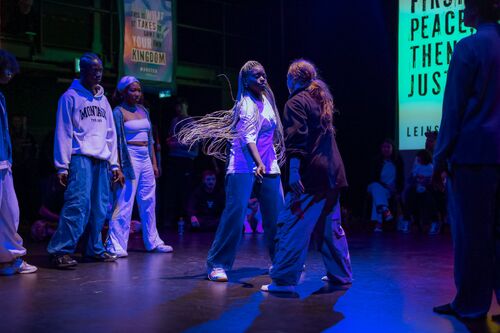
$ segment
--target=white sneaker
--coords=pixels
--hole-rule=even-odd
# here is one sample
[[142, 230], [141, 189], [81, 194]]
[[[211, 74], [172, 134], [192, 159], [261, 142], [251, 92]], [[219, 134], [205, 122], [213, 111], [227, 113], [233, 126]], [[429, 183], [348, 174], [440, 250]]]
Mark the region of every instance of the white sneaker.
[[12, 262], [3, 264], [1, 268], [0, 269], [0, 275], [5, 275], [24, 274], [28, 274], [36, 272], [38, 269], [37, 267], [29, 264], [20, 258], [18, 258]]
[[28, 264], [27, 262], [21, 259], [15, 260], [21, 262], [19, 266], [17, 268], [17, 273], [22, 274], [28, 274], [35, 273], [38, 269], [36, 266]]
[[210, 281], [221, 282], [227, 282], [228, 280], [228, 278], [224, 269], [222, 268], [213, 268], [209, 274], [208, 273], [208, 278]]
[[275, 283], [271, 283], [271, 284], [261, 286], [261, 291], [267, 292], [284, 293], [294, 293], [295, 291], [295, 286], [291, 285], [284, 286], [273, 284]]
[[114, 254], [118, 257], [116, 258], [124, 258], [128, 257], [128, 253], [126, 252], [122, 252], [120, 253], [116, 253]]
[[163, 244], [158, 246], [154, 249], [153, 248], [153, 252], [160, 253], [169, 253], [173, 252], [173, 247], [168, 245]]

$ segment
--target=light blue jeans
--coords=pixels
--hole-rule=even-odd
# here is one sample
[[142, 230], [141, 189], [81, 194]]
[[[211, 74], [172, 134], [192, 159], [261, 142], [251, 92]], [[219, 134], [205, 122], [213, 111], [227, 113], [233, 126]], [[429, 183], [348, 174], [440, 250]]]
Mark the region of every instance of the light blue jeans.
[[109, 165], [107, 161], [95, 159], [84, 155], [72, 155], [69, 170], [67, 189], [64, 194], [64, 205], [62, 209], [57, 230], [52, 237], [48, 245], [48, 252], [51, 254], [70, 254], [75, 252], [78, 241], [84, 232], [88, 223], [88, 239], [86, 247], [85, 254], [90, 256], [102, 254], [105, 250], [103, 244], [101, 233], [105, 222], [110, 202], [110, 188]]
[[[248, 204], [256, 178], [253, 174], [240, 173], [242, 174], [228, 174], [226, 177], [226, 203], [216, 233], [215, 238], [209, 251], [207, 261], [208, 272], [213, 268], [222, 268], [229, 271], [233, 265], [240, 240], [242, 236], [244, 222], [247, 210]], [[280, 175], [266, 175], [256, 192], [259, 202], [262, 215], [264, 234], [271, 259], [274, 259], [275, 247], [276, 223], [280, 212], [284, 204], [283, 193]]]
[[347, 241], [341, 222], [339, 196], [338, 192], [332, 192], [326, 195], [320, 196], [304, 193], [298, 197], [291, 193], [287, 193], [285, 207], [279, 217], [278, 222], [276, 253], [270, 275], [274, 283], [281, 285], [297, 285], [305, 262], [311, 237], [316, 227], [318, 233], [315, 238], [319, 250], [322, 255], [328, 277], [332, 283], [345, 284], [352, 282], [352, 271]]

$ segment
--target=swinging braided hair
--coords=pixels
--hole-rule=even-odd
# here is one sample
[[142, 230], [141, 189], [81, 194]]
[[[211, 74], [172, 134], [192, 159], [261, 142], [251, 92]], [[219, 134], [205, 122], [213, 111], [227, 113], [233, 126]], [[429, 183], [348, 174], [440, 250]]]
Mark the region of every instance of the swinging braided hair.
[[[250, 60], [246, 62], [240, 70], [238, 78], [238, 90], [235, 103], [230, 110], [222, 110], [210, 113], [202, 117], [192, 118], [188, 120], [181, 121], [177, 126], [179, 130], [174, 130], [178, 139], [179, 143], [191, 147], [199, 143], [203, 152], [223, 161], [227, 160], [227, 143], [238, 138], [238, 134], [236, 131], [236, 125], [240, 118], [240, 114], [243, 107], [248, 106], [243, 98], [249, 96], [250, 92], [244, 83], [254, 68], [258, 66], [263, 67], [259, 62]], [[284, 163], [285, 157], [283, 130], [278, 111], [276, 105], [274, 95], [267, 81], [265, 87], [263, 94], [269, 101], [273, 109], [276, 119], [277, 126], [274, 135], [274, 145], [278, 161], [281, 165]], [[252, 118], [248, 125], [256, 125], [259, 120], [259, 111], [255, 101], [252, 106], [254, 110]], [[241, 129], [246, 132], [246, 127]]]

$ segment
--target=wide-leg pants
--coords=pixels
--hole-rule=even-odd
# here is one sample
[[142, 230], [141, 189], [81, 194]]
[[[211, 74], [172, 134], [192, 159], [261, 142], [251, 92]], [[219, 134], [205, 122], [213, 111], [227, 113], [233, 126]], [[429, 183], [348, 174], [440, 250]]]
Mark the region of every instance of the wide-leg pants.
[[109, 234], [106, 243], [107, 250], [120, 256], [126, 256], [130, 229], [130, 225], [135, 199], [137, 200], [142, 227], [143, 239], [146, 250], [152, 250], [159, 246], [164, 244], [157, 231], [155, 205], [156, 207], [156, 200], [155, 196], [156, 184], [152, 163], [147, 146], [137, 146], [129, 145], [128, 149], [135, 175], [135, 179], [126, 179], [123, 187], [118, 186], [116, 193], [116, 199], [112, 217], [109, 224]]
[[18, 202], [14, 188], [12, 173], [10, 169], [5, 168], [0, 170], [0, 263], [6, 263], [11, 262], [17, 258], [26, 254], [26, 250], [23, 246], [23, 240], [17, 232], [19, 224], [19, 209]]
[[352, 271], [347, 241], [341, 222], [339, 195], [337, 191], [332, 191], [326, 195], [318, 196], [305, 193], [297, 197], [292, 192], [286, 195], [285, 208], [279, 216], [278, 223], [276, 253], [270, 275], [274, 283], [281, 285], [297, 285], [306, 259], [309, 245], [313, 231], [316, 230], [315, 239], [324, 262], [329, 279], [332, 283], [345, 284], [352, 282]]
[[109, 162], [82, 155], [72, 155], [70, 164], [67, 188], [64, 194], [64, 204], [60, 216], [58, 227], [51, 239], [48, 245], [48, 252], [51, 254], [70, 254], [75, 252], [78, 241], [86, 229], [88, 230], [88, 238], [85, 251], [86, 256], [99, 255], [105, 252], [101, 234], [106, 218], [110, 202], [110, 189]]
[[[226, 203], [216, 233], [215, 238], [209, 251], [207, 261], [207, 267], [209, 271], [213, 268], [222, 268], [229, 271], [233, 265], [240, 240], [242, 236], [243, 226], [247, 211], [248, 203], [251, 196], [255, 180], [254, 174], [246, 173], [239, 174], [228, 174], [226, 177]], [[276, 223], [280, 212], [283, 206], [283, 193], [280, 175], [266, 175], [256, 192], [262, 214], [264, 233], [270, 256], [272, 260], [275, 252], [275, 247]]]
[[454, 260], [454, 275], [457, 292], [452, 304], [453, 309], [460, 315], [464, 317], [478, 317], [486, 314], [490, 308], [493, 292], [496, 292], [497, 302], [500, 302], [500, 166], [469, 166], [462, 165], [453, 167], [447, 183], [449, 211], [449, 218], [452, 229], [455, 255]]

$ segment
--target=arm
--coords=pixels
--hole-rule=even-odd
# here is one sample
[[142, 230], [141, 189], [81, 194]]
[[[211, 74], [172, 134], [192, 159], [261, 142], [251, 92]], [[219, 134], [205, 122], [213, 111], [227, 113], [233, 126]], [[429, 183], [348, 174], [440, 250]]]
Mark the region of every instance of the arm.
[[149, 112], [144, 106], [143, 108], [145, 113], [148, 120], [150, 124], [150, 129], [148, 133], [148, 147], [151, 159], [153, 169], [155, 178], [158, 178], [160, 175], [156, 158], [155, 139], [154, 141], [153, 130], [153, 125], [150, 118], [149, 113]]
[[437, 141], [434, 152], [433, 161], [434, 166], [433, 179], [433, 183], [437, 190], [444, 191], [444, 185], [448, 172], [448, 162], [453, 152], [456, 141], [460, 133], [462, 120], [466, 109], [469, 97], [472, 93], [476, 65], [473, 57], [469, 57], [470, 51], [464, 43], [459, 42], [456, 46], [451, 60], [447, 76], [447, 81], [444, 94], [442, 118]]
[[107, 127], [106, 140], [111, 153], [109, 161], [113, 175], [113, 183], [117, 182], [122, 185], [124, 184], [124, 177], [122, 173], [119, 165], [118, 156], [118, 141], [116, 125], [114, 119], [114, 114], [109, 104], [106, 99], [105, 105], [107, 117]]
[[305, 106], [299, 100], [291, 99], [286, 103], [283, 121], [285, 136], [285, 144], [288, 156], [290, 157], [289, 164], [289, 181], [288, 181], [291, 191], [297, 195], [303, 193], [305, 189], [301, 181], [300, 172], [301, 159], [303, 159], [306, 154], [307, 140], [308, 132], [307, 115]]
[[307, 151], [308, 125], [308, 118], [305, 103], [299, 98], [292, 98], [286, 103], [284, 112], [283, 121], [286, 151], [288, 156], [297, 158], [301, 160], [307, 155]]
[[475, 60], [470, 56], [470, 52], [466, 45], [459, 42], [456, 47], [452, 57], [447, 76], [447, 81], [444, 94], [442, 118], [437, 141], [434, 152], [434, 161], [435, 171], [440, 173], [448, 170], [447, 163], [453, 152], [456, 141], [460, 133], [462, 119], [468, 103], [469, 98], [472, 94], [474, 76], [475, 76]]
[[255, 174], [259, 180], [262, 180], [263, 175], [266, 173], [265, 167], [262, 161], [256, 145], [254, 142], [250, 142], [246, 144], [248, 148], [251, 156], [253, 160], [257, 167], [256, 166]]
[[256, 144], [258, 132], [256, 127], [253, 102], [249, 102], [248, 100], [243, 100], [240, 111], [239, 120], [237, 124], [236, 129], [240, 138], [245, 144], [248, 149], [253, 160], [256, 166], [255, 173], [256, 177], [261, 180], [266, 171], [257, 148]]
[[64, 95], [59, 99], [56, 117], [56, 127], [54, 139], [54, 164], [57, 170], [59, 181], [61, 185], [66, 186], [69, 169], [69, 165], [71, 160], [72, 148], [73, 133], [72, 112], [74, 108], [74, 101], [70, 96]]
[[159, 178], [160, 176], [160, 174], [156, 158], [156, 154], [154, 146], [153, 148], [153, 152], [151, 156], [153, 169], [155, 177], [155, 178]]

